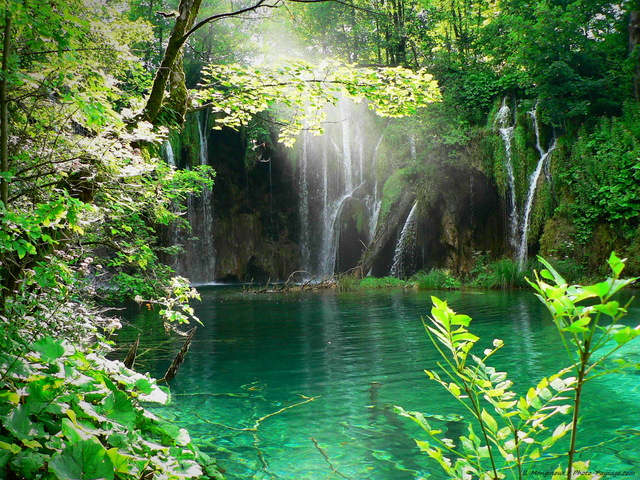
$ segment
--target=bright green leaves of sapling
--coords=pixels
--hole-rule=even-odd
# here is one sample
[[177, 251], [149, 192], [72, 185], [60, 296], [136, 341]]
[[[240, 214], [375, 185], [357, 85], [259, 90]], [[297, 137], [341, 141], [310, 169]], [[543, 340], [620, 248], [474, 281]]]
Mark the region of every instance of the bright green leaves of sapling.
[[[430, 416], [396, 407], [399, 413], [415, 421], [429, 436], [431, 440], [417, 440], [418, 446], [439, 464], [450, 478], [459, 479], [476, 478], [497, 480], [508, 476], [521, 479], [532, 462], [558, 455], [557, 442], [570, 433], [569, 445], [563, 442], [562, 453], [567, 452], [566, 468], [558, 466], [554, 478], [581, 479], [573, 474], [579, 470], [587, 470], [588, 464], [574, 461], [582, 390], [586, 381], [621, 368], [603, 369], [603, 362], [627, 343], [640, 335], [640, 329], [619, 324], [628, 310], [612, 297], [636, 279], [619, 279], [625, 262], [612, 253], [608, 262], [613, 274], [603, 282], [589, 286], [569, 285], [544, 259], [539, 260], [548, 268], [537, 274], [535, 281], [529, 281], [551, 313], [572, 362], [571, 366], [541, 380], [523, 396], [517, 395], [507, 375], [488, 365], [487, 360], [504, 345], [501, 340], [494, 340], [492, 348], [485, 349], [482, 357], [470, 353], [479, 338], [467, 330], [472, 318], [455, 313], [446, 303], [434, 297], [430, 320], [425, 327], [434, 345], [443, 358], [438, 370], [425, 370], [430, 379], [438, 383], [461, 403], [474, 421], [467, 421], [467, 433], [456, 438], [447, 438], [426, 419]], [[561, 419], [571, 412], [571, 420]]]

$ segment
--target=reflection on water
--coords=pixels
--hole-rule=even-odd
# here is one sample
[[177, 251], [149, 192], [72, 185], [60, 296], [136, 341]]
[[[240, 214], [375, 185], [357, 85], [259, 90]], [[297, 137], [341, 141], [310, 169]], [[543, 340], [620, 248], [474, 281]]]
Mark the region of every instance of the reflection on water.
[[[346, 478], [357, 480], [406, 480], [440, 475], [440, 471], [417, 448], [412, 438], [422, 438], [419, 427], [394, 413], [393, 404], [430, 414], [465, 414], [436, 383], [429, 382], [423, 370], [434, 368], [439, 358], [430, 343], [419, 318], [430, 313], [430, 295], [412, 291], [248, 295], [229, 288], [202, 290], [203, 302], [195, 307], [202, 322], [183, 366], [172, 383], [173, 403], [157, 412], [187, 427], [203, 450], [214, 454], [230, 479], [305, 479]], [[490, 345], [493, 338], [504, 339], [506, 346], [495, 355], [494, 366], [507, 371], [521, 393], [544, 376], [552, 374], [567, 364], [566, 355], [545, 307], [529, 292], [436, 292], [456, 310], [473, 316], [472, 330], [480, 337], [479, 352]], [[639, 375], [614, 375], [594, 381], [588, 390], [582, 446], [609, 442], [581, 454], [581, 459], [591, 459], [594, 468], [640, 472], [640, 465], [634, 453], [640, 452]], [[136, 327], [145, 329], [137, 369], [161, 377], [183, 339], [169, 339], [151, 311], [134, 317], [134, 326], [120, 335], [123, 344], [137, 335]], [[454, 416], [447, 420], [433, 420], [438, 427], [456, 437], [463, 433], [463, 424]], [[628, 347], [620, 356], [638, 356], [636, 348]], [[631, 316], [640, 319], [637, 308]]]

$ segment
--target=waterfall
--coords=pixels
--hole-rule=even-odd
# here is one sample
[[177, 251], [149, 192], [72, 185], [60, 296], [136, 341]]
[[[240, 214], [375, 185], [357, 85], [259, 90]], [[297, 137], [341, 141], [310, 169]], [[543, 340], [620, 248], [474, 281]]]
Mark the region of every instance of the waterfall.
[[[200, 239], [199, 248], [201, 254], [197, 256], [198, 265], [194, 270], [194, 277], [191, 281], [206, 282], [210, 282], [215, 280], [215, 272], [216, 260], [215, 253], [213, 191], [210, 187], [203, 188], [201, 200], [202, 201], [201, 218], [200, 217], [201, 226], [200, 231], [197, 233]], [[204, 120], [200, 114], [198, 118], [199, 146], [199, 165], [208, 165], [207, 130], [207, 112], [204, 111]]]
[[342, 135], [342, 162], [344, 166], [344, 174], [345, 190], [349, 192], [353, 192], [353, 171], [351, 145], [351, 135], [349, 121], [349, 115], [346, 109], [345, 101], [344, 100], [340, 102], [340, 108]]
[[309, 207], [308, 174], [308, 136], [303, 132], [301, 140], [300, 171], [300, 208], [301, 236], [300, 240], [302, 259], [302, 270], [311, 271], [310, 258], [310, 214]]
[[395, 248], [393, 263], [390, 272], [391, 275], [399, 278], [405, 277], [404, 265], [407, 259], [407, 255], [410, 254], [415, 246], [417, 221], [416, 215], [418, 202], [416, 202], [409, 213], [406, 220]]
[[[358, 253], [354, 249], [363, 249], [362, 244], [369, 240], [370, 232], [374, 231], [380, 206], [374, 172], [376, 151], [381, 141], [381, 136], [375, 149], [368, 142], [369, 129], [366, 122], [369, 114], [365, 106], [359, 106], [346, 100], [340, 100], [336, 106], [327, 108], [328, 122], [323, 136], [314, 136], [304, 133], [300, 135], [297, 154], [298, 206], [300, 229], [301, 269], [311, 273], [319, 280], [333, 276], [339, 259], [344, 259], [350, 266]], [[342, 221], [352, 205], [358, 208], [358, 238], [341, 236]], [[349, 250], [343, 253], [338, 251], [343, 246]]]
[[508, 191], [510, 207], [509, 212], [509, 241], [513, 248], [517, 250], [518, 242], [518, 216], [516, 199], [515, 178], [513, 167], [512, 148], [512, 143], [515, 125], [512, 125], [512, 118], [511, 111], [506, 102], [506, 97], [504, 97], [502, 106], [498, 112], [497, 117], [497, 122], [500, 134], [504, 143], [506, 156], [505, 163], [508, 181]]
[[380, 135], [372, 154], [373, 185], [374, 183], [373, 193], [370, 200], [371, 206], [370, 206], [372, 213], [369, 226], [369, 243], [374, 239], [380, 212], [382, 204], [382, 200], [379, 196], [378, 188], [377, 175], [376, 171], [377, 167], [378, 151], [384, 136], [384, 132]]
[[163, 143], [162, 148], [163, 156], [169, 165], [176, 166], [175, 158], [174, 154], [173, 149], [169, 140], [167, 140]]
[[330, 278], [335, 272], [335, 266], [338, 247], [339, 233], [339, 229], [337, 223], [346, 201], [351, 197], [351, 193], [347, 193], [334, 202], [324, 219], [321, 248], [320, 252], [318, 274], [322, 278]]
[[554, 138], [548, 150], [545, 152], [540, 143], [540, 139], [539, 128], [537, 118], [537, 109], [528, 112], [532, 118], [536, 139], [536, 147], [539, 153], [540, 158], [534, 171], [529, 178], [529, 186], [522, 222], [522, 226], [520, 242], [517, 249], [517, 261], [521, 267], [526, 260], [527, 254], [527, 238], [531, 212], [539, 178], [545, 163], [550, 154], [556, 147], [556, 139]]

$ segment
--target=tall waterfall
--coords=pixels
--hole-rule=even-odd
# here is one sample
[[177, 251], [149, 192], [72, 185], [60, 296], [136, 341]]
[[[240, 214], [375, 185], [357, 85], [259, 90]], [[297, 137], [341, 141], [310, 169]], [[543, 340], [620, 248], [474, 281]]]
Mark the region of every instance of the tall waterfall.
[[[194, 284], [212, 283], [215, 279], [215, 269], [216, 265], [213, 193], [211, 188], [205, 188], [199, 196], [191, 195], [187, 198], [187, 219], [191, 227], [191, 231], [187, 232], [180, 230], [172, 229], [170, 242], [174, 245], [182, 244], [185, 250], [176, 260], [175, 268], [177, 273], [188, 278]], [[208, 165], [207, 133], [208, 129], [207, 124], [208, 116], [206, 112], [197, 116], [198, 139], [199, 139], [198, 149], [191, 154], [196, 158], [185, 161], [188, 169], [190, 164]], [[165, 154], [168, 155], [169, 148], [165, 148]]]
[[308, 173], [308, 135], [303, 132], [301, 140], [301, 153], [299, 161], [300, 175], [300, 208], [301, 236], [300, 240], [302, 259], [302, 269], [308, 272], [312, 270], [310, 255], [310, 241], [311, 235], [310, 231], [311, 227], [310, 223], [309, 202]]
[[517, 250], [518, 242], [518, 231], [519, 227], [515, 185], [515, 177], [513, 168], [512, 147], [512, 143], [515, 126], [513, 123], [511, 110], [507, 104], [505, 96], [502, 106], [498, 112], [497, 117], [497, 122], [500, 134], [503, 140], [505, 147], [505, 164], [507, 173], [508, 183], [509, 215], [509, 241], [513, 248]]
[[[202, 281], [213, 281], [215, 278], [215, 272], [216, 260], [215, 253], [213, 193], [211, 187], [206, 187], [202, 193], [202, 238], [200, 238], [202, 251], [206, 252], [205, 258], [201, 258], [202, 266], [201, 274]], [[208, 124], [208, 111], [204, 110], [204, 115], [198, 115], [199, 149], [199, 161], [200, 165], [208, 165], [208, 144], [207, 140]]]
[[529, 177], [527, 196], [524, 200], [522, 215], [519, 214], [518, 209], [513, 161], [512, 144], [515, 126], [513, 116], [505, 98], [496, 118], [496, 123], [505, 147], [505, 165], [507, 173], [508, 185], [509, 217], [509, 241], [515, 252], [515, 259], [521, 267], [526, 262], [528, 245], [527, 240], [530, 223], [530, 219], [538, 183], [540, 175], [544, 168], [547, 160], [552, 151], [556, 148], [556, 139], [552, 140], [549, 149], [545, 151], [541, 144], [539, 128], [536, 109], [529, 112], [534, 129], [536, 140], [536, 148], [540, 154], [536, 167]]
[[417, 222], [417, 216], [416, 216], [418, 201], [413, 206], [408, 215], [395, 248], [392, 266], [390, 272], [391, 275], [402, 279], [405, 275], [405, 264], [407, 260], [410, 260], [409, 256], [412, 255], [416, 240]]
[[362, 118], [368, 114], [366, 109], [342, 99], [336, 107], [327, 111], [331, 120], [323, 136], [313, 136], [304, 132], [300, 137], [297, 158], [299, 195], [300, 243], [302, 258], [302, 268], [320, 280], [331, 277], [335, 271], [340, 246], [341, 216], [350, 202], [362, 202], [365, 210], [363, 217], [365, 228], [364, 240], [369, 240], [374, 214], [379, 205], [374, 177], [372, 148], [366, 137], [368, 131], [362, 123]]
[[549, 148], [546, 152], [541, 145], [539, 129], [537, 118], [537, 110], [535, 109], [529, 112], [533, 123], [536, 139], [536, 148], [539, 152], [540, 158], [534, 171], [529, 178], [529, 187], [525, 205], [522, 223], [521, 237], [517, 250], [517, 262], [521, 265], [526, 261], [527, 255], [527, 240], [531, 212], [539, 178], [547, 159], [551, 153], [556, 147], [556, 140], [554, 137]]

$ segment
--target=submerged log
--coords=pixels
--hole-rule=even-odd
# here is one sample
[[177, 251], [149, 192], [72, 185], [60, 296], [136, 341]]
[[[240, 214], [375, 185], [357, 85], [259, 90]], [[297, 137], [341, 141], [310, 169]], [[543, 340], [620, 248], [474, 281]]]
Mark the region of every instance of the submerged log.
[[369, 272], [378, 256], [407, 215], [415, 201], [416, 196], [414, 192], [408, 190], [403, 192], [395, 204], [391, 206], [390, 210], [386, 217], [379, 222], [373, 239], [364, 251], [354, 273], [363, 278]]
[[174, 378], [180, 366], [183, 362], [191, 344], [194, 335], [198, 327], [193, 327], [188, 333], [187, 337], [181, 349], [174, 359], [162, 380], [168, 382]]

